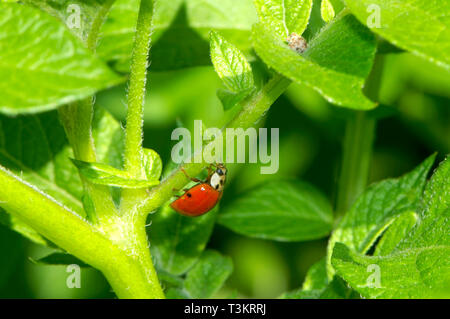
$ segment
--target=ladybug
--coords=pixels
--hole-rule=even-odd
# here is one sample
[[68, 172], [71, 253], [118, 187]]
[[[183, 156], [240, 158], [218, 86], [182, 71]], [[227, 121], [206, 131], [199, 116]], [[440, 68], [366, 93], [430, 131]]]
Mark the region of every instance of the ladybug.
[[186, 216], [193, 217], [201, 216], [211, 210], [219, 201], [221, 199], [226, 177], [227, 170], [223, 164], [217, 164], [215, 170], [208, 169], [209, 173], [206, 181], [202, 181], [188, 176], [186, 172], [182, 169], [185, 175], [193, 181], [199, 183], [186, 190], [184, 194], [170, 204], [173, 209], [179, 213]]

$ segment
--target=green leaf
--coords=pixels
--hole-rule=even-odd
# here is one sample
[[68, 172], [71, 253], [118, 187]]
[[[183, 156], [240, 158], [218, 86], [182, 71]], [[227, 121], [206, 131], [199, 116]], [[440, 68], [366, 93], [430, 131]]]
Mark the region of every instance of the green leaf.
[[196, 263], [206, 246], [212, 232], [217, 212], [217, 208], [202, 216], [195, 218], [188, 217], [180, 215], [171, 208], [168, 203], [164, 206], [155, 214], [151, 216], [152, 223], [148, 230], [149, 240], [151, 243], [151, 252], [155, 260], [157, 267], [175, 275], [179, 275], [183, 274]]
[[275, 33], [261, 23], [254, 26], [253, 32], [254, 46], [257, 53], [264, 62], [283, 75], [294, 81], [307, 86], [317, 91], [331, 103], [341, 106], [356, 109], [372, 109], [376, 104], [369, 100], [362, 92], [365, 80], [371, 69], [376, 49], [376, 43], [373, 35], [351, 15], [344, 15], [335, 19], [322, 30], [309, 44], [309, 48], [301, 55], [290, 49], [286, 43], [277, 37]]
[[0, 115], [0, 163], [27, 182], [37, 187], [43, 192], [49, 195], [68, 208], [81, 216], [85, 215], [80, 200], [82, 193], [82, 187], [76, 170], [67, 158], [73, 154], [67, 143], [64, 130], [61, 126], [56, 111], [34, 115], [20, 116], [12, 118]]
[[388, 255], [397, 245], [410, 231], [416, 223], [418, 219], [417, 213], [413, 212], [405, 212], [397, 217], [387, 230], [383, 235], [376, 247], [374, 254], [375, 256], [379, 256]]
[[225, 111], [226, 110], [230, 109], [248, 97], [255, 89], [254, 79], [251, 67], [247, 60], [240, 50], [230, 43], [225, 40], [218, 32], [212, 31], [210, 35], [211, 60], [217, 73], [225, 85], [227, 89], [219, 89], [217, 94], [222, 103]]
[[40, 235], [33, 229], [31, 228], [25, 223], [17, 217], [9, 214], [0, 207], [0, 223], [12, 230], [20, 234], [24, 237], [39, 245], [49, 246], [52, 245], [50, 242]]
[[227, 41], [216, 31], [212, 31], [210, 35], [211, 60], [217, 73], [227, 88], [229, 90], [235, 93], [239, 93], [254, 89], [254, 81], [251, 67], [243, 54], [233, 45]]
[[353, 250], [362, 253], [366, 253], [383, 231], [389, 227], [400, 214], [407, 212], [419, 210], [421, 195], [425, 186], [427, 175], [435, 159], [435, 155], [432, 155], [414, 170], [400, 178], [385, 180], [372, 185], [358, 198], [351, 208], [345, 215], [333, 233], [328, 244], [328, 269], [329, 279], [334, 272], [330, 265], [331, 256], [333, 249], [335, 243], [340, 242], [346, 245]]
[[139, 179], [135, 179], [125, 171], [121, 170], [109, 165], [101, 163], [90, 163], [74, 159], [71, 160], [79, 170], [80, 172], [86, 179], [95, 184], [111, 186], [115, 187], [128, 188], [145, 188], [154, 186], [159, 184], [159, 179], [149, 179], [143, 180]]
[[411, 229], [409, 233], [400, 240], [393, 250], [387, 251], [387, 255], [370, 257], [352, 250], [347, 246], [341, 243], [336, 243], [334, 247], [331, 262], [338, 275], [345, 279], [353, 288], [367, 298], [450, 298], [450, 261], [448, 257], [450, 253], [450, 238], [447, 233], [450, 226], [450, 162], [447, 158], [440, 166], [427, 184], [423, 199], [423, 209], [419, 215], [419, 220]]
[[70, 31], [85, 43], [86, 43], [93, 25], [96, 21], [97, 16], [103, 7], [108, 5], [109, 0], [61, 0], [57, 1], [49, 0], [23, 0], [24, 3], [38, 8], [61, 20], [62, 23], [65, 24]]
[[350, 9], [363, 24], [368, 25], [371, 30], [387, 39], [398, 47], [405, 49], [436, 63], [446, 69], [450, 69], [450, 20], [447, 18], [450, 14], [450, 6], [448, 1], [410, 0], [395, 1], [387, 0], [347, 0], [346, 3]]
[[230, 109], [232, 108], [243, 101], [252, 93], [253, 89], [248, 90], [237, 93], [234, 93], [224, 89], [218, 89], [217, 94], [217, 95], [221, 102], [225, 111]]
[[[332, 257], [332, 263], [337, 272], [341, 276], [357, 291], [366, 298], [398, 299], [407, 298], [419, 299], [424, 298], [449, 298], [450, 294], [448, 287], [450, 287], [450, 263], [447, 258], [450, 253], [450, 247], [437, 245], [424, 248], [410, 249], [386, 256], [369, 257], [352, 251], [344, 244], [336, 243]], [[375, 275], [379, 272], [380, 281], [379, 285], [370, 277]], [[447, 210], [447, 220], [449, 214]], [[450, 227], [447, 222], [446, 226]]]
[[305, 279], [301, 288], [290, 292], [285, 293], [279, 298], [286, 299], [319, 299], [322, 293], [328, 284], [328, 280], [326, 272], [326, 258], [322, 258], [322, 259], [311, 266], [308, 271], [306, 275]]
[[335, 276], [331, 281], [321, 293], [318, 299], [360, 299], [360, 295], [352, 289], [348, 287], [347, 283], [343, 279], [339, 277]]
[[215, 251], [208, 250], [203, 253], [199, 260], [187, 274], [184, 285], [186, 290], [192, 298], [198, 299], [199, 298], [209, 298], [220, 289], [233, 270], [233, 266], [231, 258], [222, 256], [221, 254]]
[[[53, 111], [34, 115], [25, 115], [12, 118], [0, 115], [0, 164], [21, 178], [80, 216], [85, 216], [81, 199], [83, 195], [83, 188], [76, 168], [72, 163], [69, 158], [73, 157], [73, 153], [66, 139], [64, 130], [59, 121], [57, 111]], [[108, 113], [98, 106], [95, 111], [93, 122], [93, 135], [96, 146], [98, 159], [107, 163], [121, 167], [123, 143], [123, 131], [119, 123]], [[48, 245], [49, 243], [31, 228], [16, 217], [0, 209], [0, 221], [7, 226], [33, 241], [39, 244]]]
[[48, 255], [44, 257], [37, 260], [31, 259], [34, 262], [38, 264], [51, 265], [65, 265], [76, 264], [81, 267], [91, 267], [71, 254], [65, 253], [56, 252]]
[[184, 283], [184, 280], [180, 277], [169, 273], [161, 269], [157, 269], [158, 276], [159, 280], [163, 282], [167, 285], [172, 286], [178, 288], [183, 287]]
[[354, 290], [350, 289], [342, 279], [335, 276], [331, 282], [328, 281], [326, 270], [326, 259], [325, 257], [310, 267], [303, 284], [301, 288], [288, 293], [283, 294], [280, 298], [287, 299], [350, 299], [359, 298], [359, 295]]
[[18, 4], [0, 3], [0, 10], [0, 70], [2, 98], [0, 102], [0, 112], [9, 114], [32, 113], [53, 109], [61, 105], [90, 96], [96, 92], [123, 81], [97, 58], [73, 35], [58, 21], [46, 13], [36, 9]]
[[144, 148], [143, 153], [144, 168], [146, 173], [147, 180], [159, 180], [161, 176], [162, 172], [162, 161], [158, 153], [155, 151], [151, 149]]
[[[209, 47], [209, 33], [212, 29], [220, 32], [246, 54], [250, 54], [251, 48], [251, 26], [256, 20], [255, 10], [252, 4], [252, 0], [172, 0], [170, 1], [159, 1], [155, 8], [152, 56], [151, 70], [161, 70], [176, 69], [194, 66], [210, 64]], [[133, 43], [133, 39], [139, 5], [139, 0], [117, 0], [114, 5], [101, 31], [102, 36], [97, 51], [101, 58], [107, 61], [116, 62], [115, 67], [123, 72], [129, 72], [129, 63]]]
[[177, 288], [169, 288], [165, 293], [167, 299], [189, 299], [190, 297], [183, 289]]
[[319, 290], [324, 288], [327, 286], [328, 282], [326, 271], [326, 258], [322, 258], [322, 259], [314, 264], [308, 271], [302, 286], [302, 290]]
[[93, 124], [93, 137], [95, 144], [97, 157], [100, 162], [108, 164], [116, 168], [123, 168], [123, 157], [125, 146], [125, 133], [120, 122], [116, 120], [113, 116], [100, 106], [96, 106], [94, 109]]
[[287, 36], [294, 32], [301, 35], [307, 26], [312, 7], [312, 0], [254, 0], [255, 6], [257, 10], [260, 23], [264, 25], [277, 34], [280, 40], [285, 40]]
[[448, 209], [450, 205], [450, 156], [446, 156], [448, 157], [441, 163], [436, 171], [427, 185], [422, 201], [422, 205], [423, 209], [420, 215], [421, 217], [428, 216], [432, 214], [437, 216], [444, 210]]
[[321, 15], [323, 20], [328, 23], [329, 22], [335, 17], [335, 12], [332, 3], [328, 0], [322, 0], [321, 5]]
[[296, 290], [284, 293], [278, 298], [280, 299], [319, 299], [322, 292], [321, 290], [308, 290], [296, 289]]
[[318, 191], [308, 184], [298, 181], [271, 181], [245, 193], [240, 197], [224, 208], [219, 217], [219, 223], [238, 233], [251, 237], [283, 241], [300, 241], [321, 238], [327, 235], [331, 230], [333, 221], [332, 210], [328, 200]]

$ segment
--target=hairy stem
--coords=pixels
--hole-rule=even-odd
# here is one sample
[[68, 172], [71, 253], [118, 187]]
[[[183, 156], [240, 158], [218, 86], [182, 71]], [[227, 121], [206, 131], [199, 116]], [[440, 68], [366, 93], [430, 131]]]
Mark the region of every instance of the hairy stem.
[[[92, 132], [93, 102], [94, 96], [65, 106], [58, 109], [59, 116], [65, 130], [69, 143], [72, 147], [76, 159], [88, 162], [96, 162], [96, 152]], [[115, 206], [108, 187], [96, 185], [92, 184], [80, 175], [86, 194], [92, 201], [95, 212], [91, 212], [86, 209], [88, 219], [96, 223], [105, 217], [114, 214]], [[94, 52], [96, 48], [100, 29], [114, 1], [115, 0], [107, 0], [96, 15], [94, 19], [86, 41], [86, 45], [90, 50]]]
[[[133, 286], [146, 285], [146, 290], [151, 294], [145, 297], [161, 299], [165, 297], [155, 270], [150, 253], [148, 240], [145, 228], [145, 218], [134, 212], [121, 216], [114, 216], [100, 225], [101, 231], [130, 258], [139, 269], [144, 278], [142, 282], [126, 281], [120, 278], [116, 279], [122, 281], [115, 286], [120, 290], [126, 290]], [[118, 264], [117, 268], [122, 268]], [[137, 296], [133, 296], [135, 299]]]
[[[69, 104], [58, 109], [60, 119], [64, 127], [69, 143], [72, 147], [76, 159], [88, 162], [96, 162], [96, 156], [94, 143], [91, 129], [93, 109], [91, 98]], [[86, 193], [92, 200], [95, 212], [91, 212], [86, 208], [86, 212], [89, 220], [96, 223], [104, 216], [112, 214], [115, 210], [114, 204], [108, 188], [104, 186], [95, 185], [89, 182], [81, 175], [80, 176]]]
[[347, 121], [343, 145], [343, 151], [341, 169], [338, 185], [338, 192], [336, 210], [338, 215], [342, 215], [350, 208], [356, 197], [360, 195], [366, 186], [367, 182], [370, 165], [370, 161], [372, 154], [372, 149], [375, 127], [375, 119], [363, 111], [358, 111], [351, 115]]
[[[144, 268], [138, 259], [132, 257], [115, 244], [95, 227], [54, 200], [0, 166], [0, 206], [45, 237], [69, 253], [76, 256], [88, 264], [102, 271], [119, 298], [161, 298], [163, 294], [158, 285], [149, 284], [148, 266]], [[146, 259], [151, 260], [145, 254]]]
[[125, 169], [137, 178], [144, 177], [142, 162], [143, 113], [143, 109], [145, 96], [146, 82], [147, 71], [152, 29], [153, 9], [153, 0], [142, 0], [140, 6], [134, 45], [131, 62], [131, 70], [128, 97], [128, 108], [126, 122], [125, 166]]
[[[341, 216], [350, 208], [354, 201], [366, 188], [369, 174], [376, 124], [376, 120], [372, 113], [361, 111], [355, 111], [347, 121], [343, 145], [343, 151], [340, 175], [338, 182], [338, 191], [336, 201], [336, 210], [337, 216]], [[379, 90], [383, 64], [382, 56], [377, 54], [372, 71], [366, 82], [365, 89], [366, 95], [374, 101], [378, 101], [378, 94]]]
[[[146, 83], [149, 53], [151, 41], [153, 13], [154, 8], [153, 4], [153, 0], [141, 0], [139, 11], [134, 44], [131, 62], [131, 70], [129, 83], [128, 100], [128, 106], [126, 122], [125, 155], [125, 170], [136, 178], [145, 178], [145, 172], [143, 168], [143, 151], [142, 147], [143, 131], [143, 117], [146, 88]], [[145, 218], [136, 212], [136, 203], [140, 203], [145, 197], [147, 193], [144, 189], [123, 189], [120, 208], [121, 218], [125, 220], [124, 225], [130, 225], [134, 228], [129, 231], [132, 243], [130, 249], [135, 258], [140, 264], [147, 278], [148, 285], [152, 290], [154, 294], [154, 298], [165, 298], [153, 265], [148, 245], [148, 241], [145, 229]]]
[[[226, 128], [240, 128], [245, 129], [254, 125], [268, 110], [275, 101], [288, 87], [291, 81], [277, 74], [256, 94], [244, 105], [242, 109], [225, 127], [222, 131]], [[181, 170], [181, 167], [191, 176], [195, 176], [209, 164], [203, 161], [202, 152], [200, 152], [192, 155], [190, 163], [186, 163], [181, 166], [176, 170], [158, 186], [152, 189], [148, 197], [144, 200], [140, 206], [139, 211], [146, 216], [147, 214], [161, 206], [173, 196], [173, 189], [182, 189], [189, 181]], [[222, 137], [225, 138], [225, 133]]]
[[96, 158], [94, 142], [91, 128], [93, 112], [92, 107], [92, 98], [83, 100], [66, 105], [58, 109], [60, 119], [63, 125], [69, 142], [73, 150], [75, 158], [88, 162], [95, 162]]
[[99, 37], [99, 33], [101, 28], [112, 5], [115, 1], [116, 0], [107, 0], [102, 6], [101, 8], [96, 15], [92, 23], [91, 29], [87, 38], [86, 43], [87, 47], [92, 51], [95, 52], [97, 46], [97, 42]]

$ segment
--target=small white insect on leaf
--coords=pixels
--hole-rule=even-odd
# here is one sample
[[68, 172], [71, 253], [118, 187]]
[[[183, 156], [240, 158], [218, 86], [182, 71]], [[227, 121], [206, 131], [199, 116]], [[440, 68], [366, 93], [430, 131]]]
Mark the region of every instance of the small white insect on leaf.
[[290, 48], [296, 52], [300, 54], [304, 52], [308, 47], [306, 40], [301, 36], [293, 32], [287, 37], [287, 41]]

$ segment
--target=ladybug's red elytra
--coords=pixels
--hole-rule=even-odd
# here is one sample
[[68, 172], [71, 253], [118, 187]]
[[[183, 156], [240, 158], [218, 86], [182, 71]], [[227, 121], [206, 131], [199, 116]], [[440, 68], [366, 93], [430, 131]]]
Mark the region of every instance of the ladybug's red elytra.
[[206, 181], [202, 181], [188, 176], [186, 172], [182, 169], [183, 172], [192, 180], [199, 183], [186, 190], [184, 194], [174, 201], [170, 205], [174, 210], [183, 215], [193, 217], [201, 216], [211, 210], [219, 201], [221, 199], [225, 182], [227, 170], [223, 164], [217, 164], [215, 170], [213, 171], [209, 169], [208, 177]]

